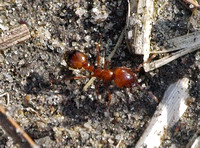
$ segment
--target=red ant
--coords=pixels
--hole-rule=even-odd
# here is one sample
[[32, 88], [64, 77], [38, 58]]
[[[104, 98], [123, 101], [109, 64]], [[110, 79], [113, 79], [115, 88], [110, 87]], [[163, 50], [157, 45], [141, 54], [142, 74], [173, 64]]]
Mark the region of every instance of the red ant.
[[[70, 67], [76, 69], [82, 69], [82, 68], [91, 72], [94, 74], [88, 76], [80, 77], [75, 76], [70, 78], [67, 78], [67, 80], [76, 79], [78, 79], [90, 77], [95, 77], [97, 78], [99, 82], [97, 84], [96, 90], [98, 96], [98, 89], [100, 80], [104, 80], [103, 81], [104, 86], [107, 86], [113, 79], [115, 85], [120, 88], [130, 88], [135, 84], [142, 90], [144, 89], [136, 82], [136, 78], [135, 73], [140, 71], [140, 70], [145, 63], [148, 63], [156, 56], [154, 55], [151, 57], [145, 62], [139, 65], [135, 70], [131, 70], [130, 68], [124, 67], [118, 67], [114, 69], [108, 69], [107, 66], [108, 62], [107, 61], [104, 65], [104, 68], [100, 68], [99, 62], [100, 64], [99, 49], [99, 45], [98, 43], [96, 49], [97, 51], [97, 57], [96, 59], [97, 63], [97, 67], [94, 66], [89, 63], [84, 53], [74, 50], [75, 51], [66, 52], [65, 59]], [[108, 92], [109, 100], [107, 106], [109, 107], [111, 100], [111, 95], [109, 89]], [[150, 92], [148, 92], [151, 97], [157, 102], [157, 98]]]

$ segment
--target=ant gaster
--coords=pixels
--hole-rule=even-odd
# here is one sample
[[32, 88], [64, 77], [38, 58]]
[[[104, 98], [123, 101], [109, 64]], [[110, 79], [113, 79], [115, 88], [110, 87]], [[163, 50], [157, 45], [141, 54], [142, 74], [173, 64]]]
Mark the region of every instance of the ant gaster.
[[[97, 94], [98, 96], [98, 89], [100, 80], [102, 80], [104, 85], [104, 86], [108, 86], [108, 85], [113, 79], [115, 85], [120, 88], [130, 88], [135, 84], [142, 90], [144, 89], [136, 82], [136, 78], [135, 73], [140, 71], [140, 70], [145, 63], [148, 63], [156, 56], [154, 55], [151, 57], [145, 62], [139, 65], [136, 69], [132, 70], [129, 68], [122, 66], [123, 67], [118, 67], [114, 69], [108, 69], [107, 66], [108, 62], [105, 63], [104, 68], [100, 68], [99, 64], [100, 60], [99, 53], [99, 45], [98, 43], [96, 48], [97, 52], [97, 57], [96, 59], [97, 63], [97, 67], [94, 66], [89, 63], [84, 53], [74, 50], [75, 51], [66, 52], [65, 59], [70, 67], [76, 69], [82, 69], [82, 68], [91, 72], [94, 74], [88, 76], [82, 77], [76, 77], [67, 78], [67, 80], [84, 78], [89, 77], [95, 77], [97, 78], [99, 82], [98, 81], [96, 88]], [[109, 100], [107, 106], [109, 107], [111, 100], [111, 95], [109, 89], [108, 90]], [[157, 98], [150, 92], [148, 92], [151, 97], [157, 102]]]

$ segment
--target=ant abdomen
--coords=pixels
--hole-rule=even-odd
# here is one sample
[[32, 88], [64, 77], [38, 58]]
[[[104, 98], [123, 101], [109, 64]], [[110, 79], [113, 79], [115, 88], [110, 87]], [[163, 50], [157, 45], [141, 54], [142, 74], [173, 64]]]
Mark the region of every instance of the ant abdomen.
[[114, 74], [114, 82], [117, 87], [122, 88], [128, 88], [132, 87], [132, 86], [135, 82], [136, 79], [135, 74], [131, 69], [124, 67], [119, 67], [115, 69]]

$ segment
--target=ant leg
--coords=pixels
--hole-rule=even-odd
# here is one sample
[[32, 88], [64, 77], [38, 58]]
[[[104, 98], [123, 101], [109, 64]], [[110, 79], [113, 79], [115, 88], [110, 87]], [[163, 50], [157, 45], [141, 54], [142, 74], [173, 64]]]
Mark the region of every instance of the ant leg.
[[96, 89], [95, 87], [96, 91], [96, 94], [98, 99], [99, 94], [99, 90], [98, 92], [99, 86], [101, 81], [98, 79], [98, 81], [96, 85]]
[[111, 93], [108, 87], [108, 84], [104, 82], [103, 84], [106, 89], [107, 87], [108, 97], [107, 110], [107, 112], [109, 112], [109, 108], [111, 101]]
[[107, 89], [108, 93], [108, 100], [109, 98], [107, 105], [107, 110], [109, 113], [109, 108], [111, 101], [111, 93], [109, 89]]
[[104, 85], [107, 89], [108, 95], [108, 97], [107, 110], [109, 113], [109, 108], [111, 101], [111, 93], [109, 89], [107, 84], [105, 82]]
[[144, 64], [149, 63], [151, 63], [149, 62], [157, 56], [157, 54], [155, 54], [153, 55], [146, 61], [141, 64], [134, 70], [132, 71], [136, 72], [140, 71], [140, 70], [143, 66]]
[[[101, 38], [98, 44], [97, 42], [96, 49], [97, 55], [96, 60], [97, 64], [97, 68], [100, 68], [100, 57], [99, 52], [101, 40]], [[91, 78], [84, 87], [84, 90], [88, 90], [87, 89], [93, 82], [96, 78], [94, 79]], [[91, 77], [93, 77], [92, 75]]]
[[88, 75], [90, 76], [83, 76], [77, 77], [79, 76], [69, 77], [70, 78], [65, 77], [61, 79], [54, 79], [50, 80], [50, 84], [52, 85], [53, 84], [58, 84], [62, 82], [63, 81], [68, 80], [66, 81], [76, 79], [81, 79], [86, 78], [93, 77], [93, 75]]
[[140, 90], [143, 91], [147, 92], [150, 97], [157, 103], [159, 102], [156, 96], [150, 91], [148, 91], [144, 89], [136, 82], [135, 83]]
[[107, 69], [107, 67], [110, 62], [109, 60], [106, 60], [104, 65], [104, 69]]
[[97, 54], [96, 52], [97, 56], [96, 58], [97, 64], [97, 68], [101, 67], [100, 66], [100, 59], [99, 50], [100, 46], [98, 42], [96, 46], [96, 50]]
[[95, 75], [91, 75], [87, 76], [79, 76], [81, 77], [77, 76], [71, 77], [64, 79], [67, 80], [80, 79], [93, 77]]

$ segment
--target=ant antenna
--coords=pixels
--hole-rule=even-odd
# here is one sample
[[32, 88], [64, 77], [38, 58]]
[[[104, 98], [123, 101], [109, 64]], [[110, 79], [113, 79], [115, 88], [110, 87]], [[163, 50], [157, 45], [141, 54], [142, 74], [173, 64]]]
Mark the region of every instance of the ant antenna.
[[97, 43], [96, 48], [96, 53], [97, 51], [96, 55], [97, 67], [98, 68], [100, 68], [100, 56], [99, 52], [102, 41], [102, 37], [101, 33], [99, 34], [100, 38], [99, 43]]

